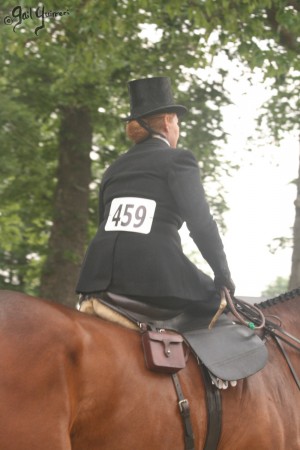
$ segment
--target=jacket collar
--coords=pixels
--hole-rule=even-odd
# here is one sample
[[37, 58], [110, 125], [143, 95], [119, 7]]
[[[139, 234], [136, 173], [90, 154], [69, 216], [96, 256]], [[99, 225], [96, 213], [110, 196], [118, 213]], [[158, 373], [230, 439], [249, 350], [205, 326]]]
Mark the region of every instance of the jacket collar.
[[168, 141], [161, 138], [155, 137], [150, 137], [145, 140], [139, 143], [134, 145], [129, 151], [135, 151], [149, 149], [163, 149], [170, 148]]
[[155, 138], [159, 139], [167, 143], [170, 148], [170, 144], [169, 142], [166, 138], [162, 136], [157, 134], [153, 134], [152, 137]]

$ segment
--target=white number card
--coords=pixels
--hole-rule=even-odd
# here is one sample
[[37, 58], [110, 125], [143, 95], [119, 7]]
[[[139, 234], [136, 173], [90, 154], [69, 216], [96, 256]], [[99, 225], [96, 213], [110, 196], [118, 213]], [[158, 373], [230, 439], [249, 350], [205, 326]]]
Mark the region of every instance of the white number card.
[[120, 198], [116, 198], [112, 201], [108, 218], [105, 227], [105, 231], [125, 231], [146, 234], [150, 233], [153, 221], [153, 219], [156, 207], [156, 202], [153, 200], [143, 198], [131, 197], [124, 197]]

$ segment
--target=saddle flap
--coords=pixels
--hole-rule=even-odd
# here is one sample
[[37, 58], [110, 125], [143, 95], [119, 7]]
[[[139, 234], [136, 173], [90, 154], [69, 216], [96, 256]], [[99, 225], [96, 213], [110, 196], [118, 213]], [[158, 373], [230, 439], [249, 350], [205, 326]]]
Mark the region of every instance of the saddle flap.
[[192, 350], [213, 375], [223, 380], [237, 380], [248, 377], [262, 369], [266, 364], [268, 357], [268, 351], [262, 340], [250, 329], [242, 325], [233, 323], [231, 319], [223, 315], [218, 321], [213, 329], [206, 329], [183, 332], [183, 336], [189, 344]]

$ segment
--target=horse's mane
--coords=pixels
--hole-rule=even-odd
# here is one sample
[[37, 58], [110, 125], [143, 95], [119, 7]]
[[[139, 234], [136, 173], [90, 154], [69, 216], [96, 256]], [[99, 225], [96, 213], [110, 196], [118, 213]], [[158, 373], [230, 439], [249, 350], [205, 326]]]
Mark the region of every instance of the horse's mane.
[[280, 295], [270, 299], [268, 299], [257, 304], [255, 305], [261, 309], [267, 308], [284, 302], [288, 300], [293, 299], [298, 296], [300, 296], [300, 287], [285, 293], [281, 294]]

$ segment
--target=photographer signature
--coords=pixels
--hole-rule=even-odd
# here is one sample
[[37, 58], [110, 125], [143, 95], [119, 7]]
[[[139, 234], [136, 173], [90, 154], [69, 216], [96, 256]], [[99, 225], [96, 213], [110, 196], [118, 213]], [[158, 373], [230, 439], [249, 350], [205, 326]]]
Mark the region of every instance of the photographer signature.
[[45, 27], [45, 18], [57, 17], [61, 17], [65, 15], [69, 15], [70, 14], [69, 10], [63, 11], [51, 11], [45, 12], [45, 8], [44, 5], [36, 8], [23, 9], [22, 7], [18, 5], [13, 8], [10, 14], [4, 17], [4, 25], [11, 25], [15, 23], [13, 30], [15, 33], [17, 28], [23, 24], [23, 22], [29, 19], [34, 20], [35, 18], [41, 20], [41, 25], [35, 28], [35, 33], [37, 36], [39, 31]]

